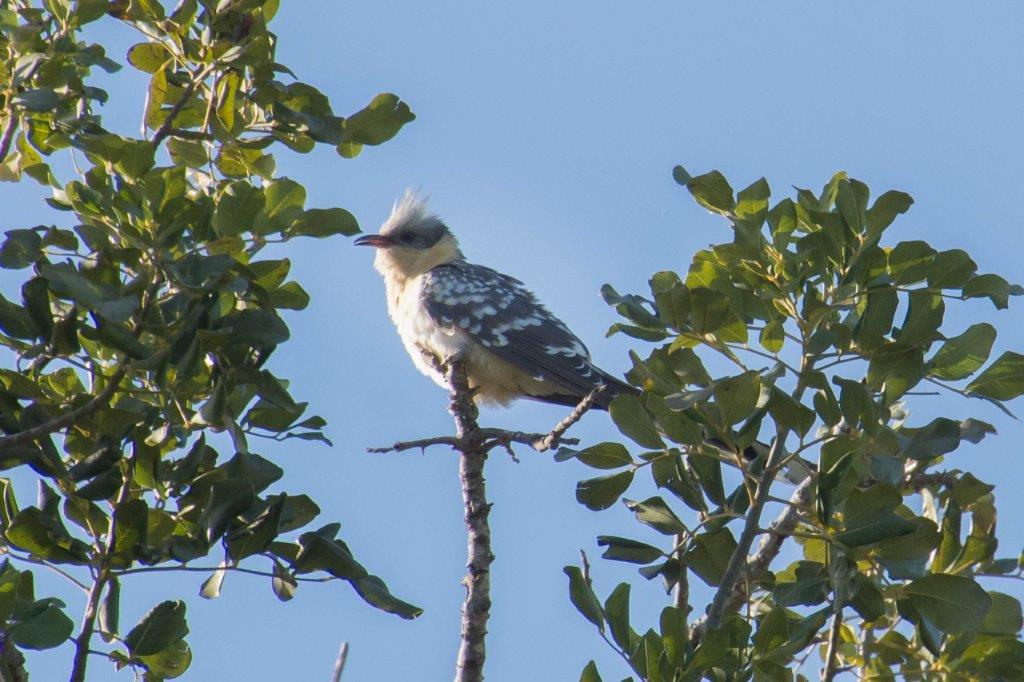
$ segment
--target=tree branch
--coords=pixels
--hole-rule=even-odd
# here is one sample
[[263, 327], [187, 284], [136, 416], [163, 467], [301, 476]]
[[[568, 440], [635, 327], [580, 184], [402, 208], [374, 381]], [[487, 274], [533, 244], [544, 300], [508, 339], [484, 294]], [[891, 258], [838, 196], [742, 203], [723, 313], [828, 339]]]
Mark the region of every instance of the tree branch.
[[[488, 452], [496, 446], [508, 447], [512, 443], [527, 445], [538, 452], [544, 452], [562, 444], [575, 445], [579, 443], [578, 439], [565, 437], [564, 434], [584, 416], [593, 406], [598, 396], [605, 390], [605, 385], [600, 385], [583, 398], [570, 414], [553, 427], [547, 434], [476, 427], [474, 433], [479, 435], [483, 440], [478, 446]], [[461, 436], [439, 436], [408, 441], [400, 441], [388, 446], [366, 448], [369, 453], [378, 453], [400, 452], [413, 449], [425, 450], [428, 446], [445, 445], [461, 451]]]
[[[793, 531], [799, 522], [800, 512], [810, 502], [813, 483], [813, 479], [807, 478], [799, 485], [790, 497], [789, 502], [780, 514], [771, 524], [767, 533], [763, 535], [757, 550], [746, 562], [746, 574], [752, 576], [756, 576], [764, 572], [778, 555], [787, 537], [786, 533]], [[728, 613], [736, 611], [742, 603], [746, 602], [748, 595], [748, 581], [737, 580], [733, 586], [730, 595], [726, 601], [723, 612]], [[691, 630], [691, 642], [696, 643], [708, 629], [706, 616], [696, 622]]]
[[0, 635], [0, 682], [29, 682], [28, 672], [25, 668], [25, 659], [7, 633], [3, 631]]
[[332, 682], [340, 682], [346, 663], [349, 649], [349, 645], [347, 641], [344, 641], [340, 646], [339, 652], [337, 657], [332, 676]]
[[841, 631], [843, 620], [843, 610], [840, 606], [836, 611], [833, 618], [833, 622], [829, 636], [826, 657], [826, 663], [821, 675], [822, 682], [833, 682], [834, 679], [838, 672], [838, 650], [840, 643]]
[[172, 129], [176, 118], [192, 96], [198, 86], [217, 67], [215, 62], [208, 65], [194, 76], [186, 86], [181, 97], [174, 105], [161, 125], [154, 135], [151, 141], [155, 149], [169, 135]]
[[483, 472], [488, 452], [484, 447], [485, 439], [477, 422], [478, 412], [468, 380], [466, 368], [459, 358], [453, 358], [442, 365], [450, 391], [449, 410], [455, 420], [457, 445], [460, 452], [460, 475], [465, 511], [465, 521], [468, 533], [467, 550], [467, 573], [463, 581], [467, 590], [461, 613], [461, 641], [457, 659], [456, 682], [482, 682], [486, 654], [485, 643], [486, 629], [491, 604], [489, 568], [494, 558], [491, 548], [488, 518], [491, 505], [487, 502]]
[[9, 447], [31, 442], [55, 432], [59, 431], [90, 415], [109, 402], [127, 371], [128, 367], [127, 363], [122, 363], [107, 380], [107, 384], [102, 391], [82, 406], [63, 415], [39, 425], [14, 434], [0, 437], [0, 452]]
[[[481, 446], [488, 451], [496, 447], [516, 443], [526, 445], [542, 453], [546, 448], [541, 447], [542, 442], [550, 436], [550, 434], [533, 433], [492, 428], [480, 428], [479, 433], [485, 438]], [[459, 449], [459, 438], [452, 436], [439, 436], [435, 437], [397, 442], [390, 446], [374, 447], [367, 448], [367, 452], [375, 454], [406, 451], [416, 449], [423, 450], [429, 447], [439, 445], [446, 445], [454, 449]], [[571, 445], [578, 444], [578, 439], [562, 437], [558, 442]]]
[[777, 434], [769, 453], [766, 467], [759, 480], [753, 501], [747, 513], [742, 531], [735, 550], [731, 556], [709, 610], [706, 625], [706, 630], [716, 630], [720, 626], [733, 592], [741, 582], [740, 578], [747, 561], [747, 554], [759, 530], [760, 517], [770, 492], [776, 472], [776, 465], [781, 459], [788, 429], [783, 429]]
[[539, 452], [543, 452], [557, 446], [561, 443], [569, 441], [563, 439], [564, 434], [583, 417], [586, 412], [590, 410], [601, 393], [605, 390], [606, 386], [602, 384], [593, 389], [589, 394], [585, 396], [567, 417], [562, 420], [542, 439], [531, 446]]

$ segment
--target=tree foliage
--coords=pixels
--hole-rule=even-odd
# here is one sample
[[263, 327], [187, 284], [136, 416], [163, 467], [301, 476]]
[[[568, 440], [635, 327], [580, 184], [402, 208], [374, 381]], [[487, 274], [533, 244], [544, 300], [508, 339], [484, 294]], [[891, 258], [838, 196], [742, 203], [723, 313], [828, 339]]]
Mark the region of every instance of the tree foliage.
[[[290, 600], [299, 581], [345, 580], [367, 603], [408, 619], [420, 610], [390, 594], [384, 583], [356, 560], [333, 524], [310, 526], [321, 510], [307, 494], [266, 492], [284, 472], [253, 449], [253, 438], [324, 440], [325, 421], [289, 393], [288, 380], [274, 373], [269, 357], [290, 335], [281, 312], [304, 310], [310, 297], [289, 274], [290, 260], [267, 258], [262, 253], [268, 244], [357, 233], [357, 220], [343, 208], [307, 208], [301, 183], [275, 174], [274, 150], [305, 152], [325, 143], [347, 158], [393, 137], [413, 116], [405, 102], [385, 92], [348, 118], [335, 115], [326, 96], [276, 61], [276, 36], [268, 29], [280, 0], [182, 0], [172, 11], [156, 0], [13, 0], [0, 8], [0, 180], [33, 181], [51, 190], [49, 223], [9, 230], [0, 244], [0, 266], [21, 273], [21, 290], [0, 300], [0, 342], [11, 354], [0, 371], [0, 460], [2, 468], [28, 467], [38, 475], [37, 504], [20, 507], [9, 479], [0, 479], [0, 528], [7, 560], [0, 568], [0, 617], [4, 631], [22, 648], [53, 648], [72, 636], [72, 621], [59, 600], [34, 596], [32, 573], [13, 564], [43, 565], [61, 572], [87, 592], [87, 602], [76, 644], [73, 679], [82, 679], [94, 632], [110, 645], [104, 654], [118, 666], [132, 666], [154, 680], [180, 676], [191, 659], [184, 602], [158, 603], [137, 625], [118, 621], [120, 591], [131, 589], [130, 574], [151, 570], [194, 569], [214, 561], [201, 595], [216, 598], [227, 572], [241, 570], [265, 575], [279, 599]], [[137, 31], [140, 42], [125, 55], [129, 66], [149, 75], [141, 136], [107, 130], [95, 106], [107, 100], [102, 74], [124, 67], [88, 38], [96, 22], [121, 22]]]
[[[643, 394], [617, 397], [610, 414], [630, 445], [608, 442], [558, 455], [607, 472], [578, 484], [577, 500], [594, 511], [612, 507], [646, 470], [660, 494], [641, 500], [623, 500], [638, 522], [667, 538], [659, 545], [624, 537], [600, 536], [604, 559], [638, 564], [641, 577], [662, 580], [674, 597], [649, 629], [631, 622], [628, 582], [618, 585], [603, 601], [595, 594], [587, 570], [567, 566], [572, 601], [639, 679], [651, 681], [807, 679], [795, 670], [817, 649], [824, 680], [851, 669], [865, 679], [1018, 679], [1024, 676], [1021, 604], [986, 578], [1021, 578], [1022, 560], [997, 555], [995, 488], [954, 464], [953, 452], [996, 432], [983, 420], [954, 416], [916, 420], [909, 408], [930, 390], [942, 392], [952, 416], [983, 400], [1010, 414], [1006, 402], [1024, 394], [1023, 355], [1009, 351], [990, 359], [997, 330], [985, 321], [963, 329], [943, 323], [947, 307], [980, 297], [1000, 310], [1024, 290], [995, 274], [983, 273], [963, 249], [939, 251], [919, 239], [890, 244], [886, 230], [913, 204], [909, 195], [891, 190], [871, 201], [867, 185], [838, 172], [818, 194], [802, 189], [773, 205], [764, 178], [736, 194], [718, 171], [694, 177], [678, 166], [673, 174], [701, 206], [729, 220], [733, 240], [698, 252], [685, 275], [662, 271], [651, 277], [649, 296], [621, 295], [606, 286], [604, 296], [625, 320], [611, 328], [655, 345], [643, 356], [634, 352], [629, 377]], [[694, 609], [688, 597], [694, 577], [715, 589], [708, 608]], [[733, 371], [714, 377], [702, 360], [710, 353], [724, 358]], [[798, 485], [787, 502], [772, 495], [782, 474]], [[601, 679], [593, 660], [584, 669], [580, 680]]]

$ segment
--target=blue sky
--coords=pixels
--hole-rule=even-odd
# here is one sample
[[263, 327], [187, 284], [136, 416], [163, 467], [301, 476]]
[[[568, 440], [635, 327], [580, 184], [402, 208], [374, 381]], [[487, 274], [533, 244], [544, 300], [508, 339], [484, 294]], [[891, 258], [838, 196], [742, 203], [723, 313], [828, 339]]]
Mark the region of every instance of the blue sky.
[[[327, 149], [304, 156], [278, 152], [278, 171], [307, 185], [310, 206], [345, 206], [373, 231], [405, 187], [420, 187], [461, 240], [467, 257], [520, 277], [587, 342], [600, 365], [616, 374], [626, 368], [631, 339], [602, 337], [615, 316], [596, 293], [605, 281], [622, 291], [644, 292], [649, 274], [662, 269], [685, 270], [695, 249], [729, 238], [725, 223], [701, 210], [670, 177], [676, 162], [694, 173], [719, 168], [740, 188], [764, 174], [779, 197], [795, 186], [818, 188], [840, 168], [869, 183], [876, 195], [891, 187], [908, 191], [918, 203], [890, 232], [893, 239], [926, 239], [938, 248], [966, 247], [982, 268], [1022, 282], [1024, 142], [1020, 3], [886, 2], [847, 3], [535, 2], [497, 3], [285, 1], [275, 25], [280, 38], [279, 60], [329, 95], [339, 114], [357, 110], [379, 91], [394, 91], [410, 103], [419, 118], [390, 143], [346, 161]], [[334, 449], [307, 443], [270, 444], [260, 450], [287, 470], [277, 490], [312, 494], [363, 563], [427, 612], [412, 623], [372, 610], [344, 585], [302, 585], [292, 603], [279, 604], [265, 579], [231, 574], [218, 601], [197, 598], [203, 574], [125, 579], [122, 623], [132, 623], [158, 600], [187, 595], [195, 661], [185, 679], [328, 679], [340, 641], [351, 643], [346, 681], [450, 679], [456, 651], [465, 549], [455, 457], [441, 448], [421, 455], [367, 455], [365, 446], [451, 432], [443, 391], [413, 370], [385, 313], [383, 288], [365, 252], [340, 239], [287, 245], [294, 275], [314, 297], [309, 310], [287, 317], [294, 337], [271, 358], [275, 372], [292, 379], [292, 393], [328, 420]], [[524, 451], [519, 465], [497, 452], [487, 466], [495, 549], [488, 680], [575, 680], [587, 659], [596, 658], [606, 679], [621, 679], [628, 671], [569, 603], [562, 567], [587, 549], [601, 595], [623, 579], [633, 579], [634, 621], [652, 624], [665, 600], [658, 586], [638, 579], [629, 566], [597, 561], [596, 534], [623, 534], [659, 542], [619, 506], [597, 515], [575, 504], [573, 485], [593, 471]], [[1014, 487], [1024, 428], [978, 403], [922, 397], [911, 409], [922, 420], [939, 413], [990, 419], [1002, 435], [954, 454], [948, 463], [999, 485], [1001, 554], [1014, 556], [1024, 541], [1024, 501]], [[2, 185], [4, 229], [54, 221], [35, 187]], [[979, 302], [949, 321], [955, 333], [975, 319], [990, 319], [1001, 331], [996, 351], [1024, 347], [1021, 308], [998, 312]], [[560, 408], [525, 403], [483, 414], [487, 424], [543, 431], [564, 415]], [[111, 81], [110, 128], [136, 131], [142, 102], [120, 95], [140, 86], [141, 78], [127, 69]], [[28, 657], [35, 680], [62, 679], [69, 667], [70, 647]], [[610, 421], [592, 414], [573, 433], [591, 443], [615, 436]], [[135, 38], [121, 31], [106, 31], [119, 61]], [[129, 679], [96, 659], [89, 680]], [[16, 475], [25, 503], [34, 497], [30, 475]], [[59, 588], [48, 576], [39, 575], [40, 593]], [[11, 292], [19, 280], [3, 272], [0, 287]], [[72, 613], [80, 613], [81, 598], [66, 594]]]

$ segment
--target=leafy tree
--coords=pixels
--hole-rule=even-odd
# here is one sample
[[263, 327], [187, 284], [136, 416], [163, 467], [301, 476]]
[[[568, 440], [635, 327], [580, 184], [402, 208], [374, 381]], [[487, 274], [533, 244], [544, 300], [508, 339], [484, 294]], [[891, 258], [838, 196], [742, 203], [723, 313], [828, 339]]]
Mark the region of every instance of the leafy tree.
[[[657, 345], [643, 356], [634, 352], [629, 378], [643, 393], [616, 398], [610, 414], [631, 445], [609, 441], [558, 455], [610, 473], [578, 483], [577, 500], [593, 511], [611, 508], [647, 469], [660, 494], [624, 503], [640, 523], [667, 537], [664, 547], [625, 537], [599, 536], [605, 559], [635, 563], [644, 579], [661, 578], [673, 597], [650, 628], [631, 625], [628, 582], [620, 584], [601, 602], [591, 586], [588, 567], [567, 566], [572, 601], [640, 680], [806, 680], [795, 671], [817, 649], [823, 680], [853, 670], [863, 679], [1024, 679], [1021, 604], [983, 577], [1021, 578], [1024, 559], [997, 556], [995, 487], [946, 461], [951, 452], [996, 432], [992, 425], [974, 418], [940, 417], [922, 423], [909, 409], [927, 389], [949, 395], [948, 411], [962, 415], [959, 399], [987, 401], [1010, 415], [1006, 402], [1024, 394], [1024, 355], [1008, 351], [988, 363], [997, 329], [986, 321], [962, 329], [942, 327], [947, 306], [981, 297], [1001, 310], [1023, 290], [995, 274], [982, 273], [964, 250], [937, 251], [922, 240], [883, 243], [887, 228], [913, 204], [909, 195], [891, 190], [871, 202], [867, 185], [838, 172], [819, 195], [803, 189], [771, 206], [769, 186], [763, 178], [736, 194], [718, 171], [693, 178], [679, 166], [673, 174], [701, 206], [730, 220], [733, 240], [697, 252], [685, 276], [661, 271], [650, 279], [650, 297], [602, 292], [625, 320], [611, 329]], [[707, 608], [692, 608], [689, 587], [694, 576], [714, 589]], [[725, 358], [733, 373], [713, 377], [701, 360], [709, 353]], [[798, 484], [788, 500], [777, 498], [777, 479], [784, 473]], [[592, 660], [580, 680], [601, 680]]]
[[[211, 572], [201, 595], [215, 598], [227, 571], [266, 575], [279, 599], [289, 600], [300, 581], [346, 581], [371, 605], [410, 619], [421, 611], [391, 595], [383, 582], [356, 561], [333, 523], [303, 532], [321, 511], [307, 495], [265, 492], [284, 472], [251, 448], [252, 437], [325, 441], [323, 420], [289, 394], [287, 380], [274, 374], [269, 357], [290, 335], [279, 311], [305, 309], [310, 298], [298, 282], [288, 279], [290, 261], [261, 256], [267, 244], [356, 233], [357, 221], [343, 208], [305, 208], [305, 190], [297, 180], [276, 176], [272, 150], [282, 147], [302, 153], [327, 143], [347, 158], [393, 137], [414, 115], [395, 95], [383, 94], [347, 119], [336, 115], [324, 95], [276, 61], [276, 36], [268, 29], [280, 0], [182, 0], [172, 11], [156, 0], [11, 0], [0, 7], [0, 180], [37, 182], [51, 190], [49, 223], [7, 231], [0, 247], [0, 267], [19, 271], [24, 281], [12, 300], [0, 296], [0, 343], [11, 353], [0, 375], [0, 466], [28, 467], [38, 475], [37, 503], [20, 508], [9, 479], [0, 479], [0, 527], [6, 559], [0, 567], [0, 618], [5, 639], [24, 649], [46, 649], [75, 637], [71, 679], [82, 680], [98, 634], [108, 645], [103, 654], [119, 667], [132, 666], [154, 681], [179, 676], [191, 661], [184, 601], [158, 603], [137, 625], [119, 623], [119, 598], [137, 572], [183, 570]], [[141, 137], [106, 129], [94, 106], [107, 100], [102, 75], [123, 67], [87, 36], [96, 22], [122, 22], [138, 31], [140, 42], [126, 54], [130, 66], [150, 75]], [[62, 601], [34, 594], [32, 567], [52, 569], [82, 589], [86, 602], [77, 634]], [[17, 679], [19, 663], [4, 654], [2, 678]]]

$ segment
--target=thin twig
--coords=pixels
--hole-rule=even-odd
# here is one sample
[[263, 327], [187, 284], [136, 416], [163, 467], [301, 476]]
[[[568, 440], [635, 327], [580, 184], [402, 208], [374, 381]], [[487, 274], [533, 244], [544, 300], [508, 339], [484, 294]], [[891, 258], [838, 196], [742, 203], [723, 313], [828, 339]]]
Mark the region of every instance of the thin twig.
[[[185, 566], [140, 566], [117, 571], [115, 575], [120, 576], [140, 573], [177, 571], [188, 572], [200, 572], [231, 571], [272, 578], [277, 576], [271, 572], [229, 565], [220, 565], [215, 567]], [[313, 582], [322, 583], [337, 580], [334, 576], [316, 578], [297, 576], [292, 576], [293, 580], [300, 582]]]
[[347, 659], [349, 645], [347, 641], [343, 641], [341, 645], [339, 651], [334, 668], [332, 676], [332, 682], [340, 682]]
[[63, 577], [74, 584], [87, 593], [91, 589], [87, 585], [57, 566], [43, 560], [30, 556], [22, 556], [15, 553], [8, 547], [5, 555], [12, 559], [28, 563], [45, 567]]
[[607, 388], [603, 383], [594, 389], [582, 399], [569, 415], [558, 423], [544, 438], [532, 445], [538, 452], [544, 452], [564, 442], [563, 437], [567, 430], [575, 424], [592, 408], [600, 394]]
[[109, 402], [127, 371], [128, 365], [123, 362], [107, 380], [107, 384], [104, 389], [84, 405], [63, 415], [39, 425], [10, 435], [0, 437], [0, 452], [11, 446], [28, 443], [63, 429], [90, 415]]
[[154, 135], [151, 141], [154, 147], [158, 147], [165, 137], [166, 138], [172, 130], [174, 122], [178, 115], [185, 106], [194, 93], [199, 84], [216, 68], [215, 62], [206, 66], [189, 81], [184, 90], [181, 97], [174, 105], [161, 125]]
[[[482, 448], [488, 451], [499, 445], [508, 449], [512, 443], [527, 445], [538, 452], [544, 452], [562, 444], [575, 445], [579, 443], [578, 439], [564, 437], [564, 434], [584, 416], [594, 405], [597, 399], [607, 386], [602, 385], [595, 388], [580, 401], [570, 414], [563, 419], [545, 434], [490, 428], [477, 428], [474, 433], [479, 434], [483, 439]], [[382, 453], [399, 452], [413, 449], [424, 450], [428, 447], [439, 445], [446, 445], [455, 449], [460, 449], [459, 437], [440, 436], [406, 441], [400, 441], [388, 446], [366, 448], [369, 453]]]
[[840, 606], [835, 612], [832, 625], [829, 636], [826, 657], [826, 663], [821, 676], [822, 682], [832, 682], [838, 672], [837, 668], [838, 662], [838, 650], [840, 643], [840, 639], [843, 620], [843, 610]]
[[[479, 428], [478, 433], [485, 439], [481, 446], [488, 451], [498, 446], [506, 447], [512, 443], [526, 445], [538, 451], [543, 451], [540, 447], [541, 442], [551, 434], [532, 433], [491, 428]], [[376, 454], [414, 450], [424, 450], [430, 446], [445, 445], [455, 449], [459, 449], [460, 443], [458, 438], [453, 436], [439, 436], [407, 441], [400, 441], [388, 446], [367, 448], [367, 452]], [[578, 444], [578, 439], [561, 437], [559, 442], [566, 444]]]

